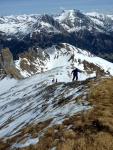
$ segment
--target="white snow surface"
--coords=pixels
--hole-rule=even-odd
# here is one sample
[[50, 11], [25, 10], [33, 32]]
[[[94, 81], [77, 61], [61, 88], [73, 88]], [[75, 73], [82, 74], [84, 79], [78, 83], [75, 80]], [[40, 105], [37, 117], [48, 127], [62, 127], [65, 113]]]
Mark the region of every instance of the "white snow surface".
[[[65, 10], [58, 16], [54, 18], [59, 21], [65, 29], [69, 32], [76, 32], [80, 30], [82, 30], [87, 27], [83, 26], [80, 26], [82, 25], [78, 26], [75, 25], [76, 21], [80, 23], [81, 25], [82, 21], [76, 14], [78, 11], [76, 10]], [[69, 22], [70, 25], [69, 26], [67, 25]]]
[[1, 16], [0, 19], [0, 31], [4, 32], [8, 35], [14, 35], [19, 33], [20, 35], [20, 33], [25, 35], [31, 32], [32, 32], [33, 28], [33, 25], [36, 23], [40, 16], [39, 14], [34, 14], [28, 15], [24, 14], [26, 15], [22, 15], [14, 16], [15, 15], [7, 16]]
[[72, 20], [74, 19], [73, 14], [73, 10], [67, 10], [63, 11], [57, 18], [56, 16], [56, 21], [57, 19], [61, 22], [62, 22], [66, 21], [70, 16]]
[[13, 78], [11, 79], [8, 77], [5, 78], [0, 81], [0, 94], [2, 94], [6, 92], [8, 92], [9, 89], [14, 86], [17, 82], [17, 80]]
[[113, 15], [111, 15], [107, 14], [109, 15], [97, 12], [88, 12], [86, 13], [85, 14], [85, 15], [96, 18], [102, 20], [104, 20], [108, 18], [112, 20], [113, 20]]
[[86, 15], [94, 17], [101, 19], [105, 19], [106, 15], [102, 14], [103, 13], [93, 12], [87, 12]]

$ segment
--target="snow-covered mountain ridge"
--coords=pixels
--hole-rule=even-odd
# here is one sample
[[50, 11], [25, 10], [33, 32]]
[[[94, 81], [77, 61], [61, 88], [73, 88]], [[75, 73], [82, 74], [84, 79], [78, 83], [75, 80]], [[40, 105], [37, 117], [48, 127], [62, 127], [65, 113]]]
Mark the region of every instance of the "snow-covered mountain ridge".
[[88, 16], [92, 16], [90, 17], [97, 18], [103, 20], [107, 19], [105, 18], [113, 19], [113, 15], [108, 15], [110, 14], [106, 15], [102, 14], [104, 13], [92, 12], [86, 12], [88, 13], [84, 13]]
[[[95, 76], [97, 71], [101, 74], [101, 72], [104, 76], [104, 74], [109, 75], [113, 75], [113, 68], [112, 63], [109, 62], [92, 54], [91, 53], [73, 46], [69, 44], [65, 43], [60, 43], [60, 44], [46, 49], [44, 52], [41, 50], [42, 55], [43, 55], [47, 56], [45, 57], [42, 66], [41, 64], [40, 57], [35, 58], [33, 63], [30, 59], [24, 57], [16, 62], [17, 69], [18, 68], [21, 72], [21, 74], [25, 77], [31, 76], [33, 74], [38, 72], [45, 71], [52, 69], [54, 69], [58, 67], [62, 67], [63, 70], [65, 75], [66, 75], [66, 81], [70, 81], [70, 79], [71, 73], [70, 75], [71, 70], [75, 67], [77, 67], [81, 70], [85, 71], [86, 75], [83, 78], [81, 74], [81, 79], [87, 79], [85, 78]], [[34, 64], [34, 67], [37, 67], [36, 72], [34, 72], [34, 73], [27, 70], [26, 68], [22, 69], [21, 67], [21, 63], [22, 59], [26, 59], [26, 63], [28, 66], [27, 68]], [[56, 75], [56, 78], [59, 78], [59, 75]], [[64, 82], [61, 80], [60, 78], [60, 82]], [[46, 55], [45, 53], [46, 51]], [[39, 56], [38, 54], [37, 56]]]
[[[81, 80], [85, 79], [89, 77], [96, 76], [97, 73], [104, 76], [105, 75], [109, 75], [107, 76], [113, 75], [113, 64], [103, 59], [96, 56], [85, 50], [78, 48], [66, 43], [61, 43], [57, 45], [55, 45], [53, 46], [44, 50], [44, 49], [34, 47], [29, 49], [29, 50], [24, 52], [19, 55], [19, 59], [14, 62], [13, 59], [13, 57], [9, 49], [3, 49], [1, 53], [0, 60], [1, 65], [2, 69], [1, 72], [5, 72], [12, 77], [19, 79], [28, 77], [33, 75], [34, 74], [47, 71], [58, 67], [62, 68], [62, 70], [66, 76], [65, 77], [67, 82], [70, 81], [71, 71], [74, 67], [79, 67], [77, 68], [85, 72], [86, 74], [85, 76], [81, 74]], [[56, 78], [59, 78], [60, 76], [55, 74]], [[60, 77], [60, 82], [64, 82], [61, 79]], [[1, 77], [2, 79], [2, 75], [1, 73]], [[6, 56], [7, 53], [7, 58]], [[12, 67], [13, 65], [13, 69]]]
[[80, 11], [74, 10], [64, 10], [59, 16], [54, 19], [58, 20], [64, 27], [64, 28], [70, 32], [79, 32], [77, 31], [86, 29], [90, 31], [93, 31], [94, 29], [98, 31], [99, 32], [104, 32], [109, 30], [107, 29], [113, 29], [113, 16], [111, 15], [106, 15], [99, 13], [95, 12], [89, 13], [91, 12], [87, 13], [81, 13]]
[[41, 15], [35, 14], [33, 15], [23, 15], [13, 16], [15, 15], [7, 16], [1, 16], [0, 19], [0, 31], [1, 31], [8, 36], [17, 36], [17, 37], [22, 34], [23, 35], [25, 36], [27, 34], [31, 32], [32, 32], [34, 22], [35, 23], [36, 23], [40, 16]]
[[[87, 28], [87, 25], [90, 31], [91, 29], [92, 28], [97, 28], [97, 25], [104, 29], [100, 30], [103, 31], [107, 28], [107, 25], [112, 28], [113, 28], [112, 24], [113, 20], [113, 16], [111, 15], [106, 15], [99, 13], [95, 12], [89, 13], [84, 14], [79, 11], [75, 10], [66, 10], [64, 11], [56, 17], [53, 17], [48, 15], [50, 18], [57, 21], [63, 26], [62, 29], [63, 31], [63, 28], [70, 32], [79, 30], [83, 28]], [[43, 15], [39, 14], [33, 14], [31, 15], [24, 15], [12, 16], [14, 15], [8, 16], [0, 16], [0, 31], [5, 33], [7, 35], [17, 36], [17, 38], [19, 34], [24, 36], [30, 33], [37, 31], [41, 32], [41, 28], [46, 29], [44, 28], [48, 28], [50, 31], [45, 30], [47, 31], [45, 32], [55, 32], [56, 28], [52, 29], [54, 26], [55, 25], [51, 26], [50, 23], [50, 21], [49, 23], [47, 18], [47, 20], [43, 19], [46, 14]], [[36, 25], [34, 24], [39, 24], [36, 29]], [[98, 30], [99, 32], [99, 28], [98, 26]], [[57, 32], [59, 32], [58, 30]]]
[[61, 14], [53, 16], [52, 15], [44, 14], [14, 16], [1, 16], [0, 19], [1, 20], [0, 27], [0, 50], [4, 47], [8, 47], [14, 55], [14, 59], [17, 59], [17, 55], [27, 50], [31, 47], [36, 46], [36, 45], [42, 48], [46, 48], [56, 44], [56, 45], [61, 42], [64, 43], [68, 43], [82, 49], [85, 49], [103, 58], [112, 62], [113, 54], [112, 55], [113, 43], [112, 37], [113, 29], [113, 16], [111, 15], [106, 15], [99, 13], [83, 13], [79, 11], [75, 10], [66, 10], [61, 13]]
[[[21, 40], [28, 34], [32, 37], [33, 32], [39, 32], [39, 33], [43, 31], [44, 33], [43, 29], [44, 30], [47, 32], [60, 32], [60, 27], [58, 30], [56, 26], [55, 28], [55, 24], [54, 22], [54, 26], [53, 23], [52, 25], [53, 21], [55, 22], [55, 19], [50, 16], [46, 14], [42, 15], [38, 14], [34, 14], [32, 15], [28, 15], [12, 16], [14, 15], [8, 16], [1, 16], [0, 19], [0, 31], [4, 33], [9, 38], [17, 37], [17, 38]], [[57, 21], [58, 26], [60, 26]], [[63, 27], [61, 27], [62, 29], [63, 31]]]

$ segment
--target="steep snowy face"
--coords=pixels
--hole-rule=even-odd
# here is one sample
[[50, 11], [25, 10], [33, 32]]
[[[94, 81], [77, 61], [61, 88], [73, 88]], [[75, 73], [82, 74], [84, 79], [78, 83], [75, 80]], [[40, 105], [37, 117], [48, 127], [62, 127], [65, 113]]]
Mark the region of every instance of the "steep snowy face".
[[45, 15], [40, 16], [39, 20], [33, 25], [33, 29], [31, 33], [30, 34], [30, 39], [33, 39], [38, 40], [39, 43], [42, 43], [43, 47], [42, 45], [43, 48], [44, 44], [48, 43], [52, 43], [49, 41], [54, 40], [55, 40], [56, 37], [54, 36], [59, 35], [63, 35], [61, 36], [68, 34], [67, 32], [61, 24], [51, 16], [47, 14], [43, 14]]
[[97, 30], [95, 31], [102, 32], [106, 32], [104, 31], [109, 29], [112, 28], [113, 25], [113, 21], [112, 16], [108, 15], [106, 15], [99, 13], [91, 12], [93, 13], [86, 13], [86, 14], [79, 12], [81, 11], [73, 10], [67, 10], [63, 11], [57, 18], [56, 16], [56, 20], [58, 20], [65, 28], [67, 30], [70, 32], [77, 32], [77, 31], [86, 29], [90, 31]]
[[113, 20], [113, 15], [107, 15], [107, 16]]
[[38, 21], [34, 26], [34, 32], [38, 31], [40, 34], [40, 32], [53, 33], [60, 33], [64, 31], [65, 33], [64, 27], [63, 29], [62, 25], [58, 24], [60, 23], [55, 20], [54, 19], [53, 17], [48, 15], [49, 14], [45, 14], [43, 15], [42, 15]]
[[57, 20], [64, 26], [66, 30], [68, 30], [70, 32], [77, 31], [82, 29], [86, 29], [88, 25], [89, 23], [90, 25], [90, 19], [88, 18], [83, 14], [79, 11], [75, 10], [64, 10], [59, 16], [55, 18]]

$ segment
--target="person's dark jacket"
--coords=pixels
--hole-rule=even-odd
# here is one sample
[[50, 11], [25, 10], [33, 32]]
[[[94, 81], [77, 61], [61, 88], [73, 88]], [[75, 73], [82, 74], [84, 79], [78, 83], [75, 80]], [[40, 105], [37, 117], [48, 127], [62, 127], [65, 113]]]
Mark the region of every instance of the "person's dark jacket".
[[77, 68], [74, 68], [76, 69], [72, 70], [71, 74], [73, 74], [73, 76], [78, 76], [78, 72], [82, 72]]

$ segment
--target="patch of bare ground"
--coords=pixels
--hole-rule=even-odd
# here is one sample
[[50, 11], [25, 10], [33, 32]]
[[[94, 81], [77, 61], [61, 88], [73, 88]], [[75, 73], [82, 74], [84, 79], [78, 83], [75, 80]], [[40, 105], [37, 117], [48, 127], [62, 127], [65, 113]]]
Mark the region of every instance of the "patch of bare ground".
[[[112, 78], [91, 80], [85, 83], [83, 89], [84, 91], [85, 87], [89, 87], [91, 91], [87, 94], [86, 99], [93, 107], [94, 108], [88, 109], [90, 110], [78, 112], [77, 114], [62, 122], [62, 124], [54, 125], [51, 127], [47, 128], [45, 132], [44, 131], [44, 135], [39, 138], [39, 142], [35, 145], [31, 145], [27, 147], [21, 148], [23, 150], [51, 150], [51, 148], [56, 147], [56, 150], [113, 150], [113, 76]], [[28, 128], [25, 128], [20, 131], [22, 135], [28, 134], [32, 135], [32, 137], [36, 137], [37, 136], [39, 132], [44, 126], [42, 124], [44, 123], [40, 123], [36, 125], [34, 124]], [[10, 141], [12, 144], [11, 138], [7, 143], [9, 147]], [[82, 95], [78, 97], [78, 102], [81, 98], [82, 100]], [[49, 120], [45, 125], [49, 124]], [[18, 136], [15, 140], [15, 142], [18, 138]], [[20, 147], [16, 149], [20, 150]], [[40, 127], [43, 126], [42, 128]]]
[[[84, 68], [87, 72], [89, 74], [94, 73], [92, 72], [96, 71], [96, 76], [104, 76], [105, 74], [109, 74], [109, 72], [105, 72], [104, 70], [99, 68], [99, 67], [92, 63], [89, 63], [89, 62], [85, 60], [82, 62], [84, 66]], [[89, 68], [90, 68], [90, 69], [89, 70]]]

